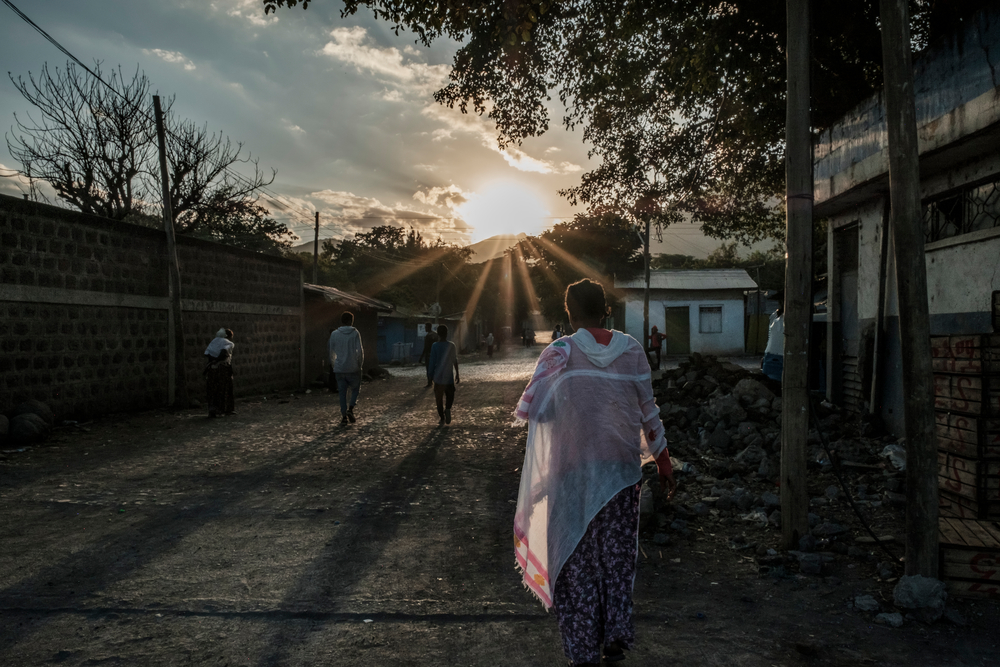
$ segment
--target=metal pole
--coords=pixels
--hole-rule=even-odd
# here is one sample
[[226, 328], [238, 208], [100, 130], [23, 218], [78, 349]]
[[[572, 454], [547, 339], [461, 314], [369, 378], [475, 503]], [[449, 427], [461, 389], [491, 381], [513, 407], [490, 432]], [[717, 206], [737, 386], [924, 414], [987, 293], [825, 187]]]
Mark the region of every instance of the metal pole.
[[312, 284], [318, 284], [318, 254], [319, 242], [318, 238], [319, 230], [319, 212], [315, 211], [315, 223], [314, 246], [314, 256], [312, 278]]
[[171, 376], [173, 383], [172, 391], [168, 391], [168, 402], [175, 407], [185, 407], [189, 405], [184, 367], [184, 341], [182, 320], [180, 276], [175, 243], [175, 235], [168, 177], [163, 116], [159, 96], [153, 96], [161, 176], [164, 227], [167, 243], [170, 308], [170, 318], [172, 322], [172, 334], [170, 338], [174, 361]]
[[806, 481], [806, 444], [809, 420], [808, 391], [807, 385], [809, 334], [811, 322], [812, 260], [812, 207], [813, 203], [812, 148], [810, 124], [809, 41], [810, 20], [808, 0], [787, 0], [787, 79], [786, 130], [786, 222], [787, 264], [785, 283], [783, 371], [782, 384], [783, 399], [780, 476], [782, 540], [785, 548], [797, 548], [799, 539], [808, 533], [808, 499]]
[[907, 575], [938, 576], [938, 478], [930, 339], [928, 296], [921, 211], [919, 162], [907, 0], [880, 0], [888, 146], [891, 212], [890, 223], [893, 232], [901, 351], [907, 451], [906, 482], [907, 499], [906, 508], [905, 571]]

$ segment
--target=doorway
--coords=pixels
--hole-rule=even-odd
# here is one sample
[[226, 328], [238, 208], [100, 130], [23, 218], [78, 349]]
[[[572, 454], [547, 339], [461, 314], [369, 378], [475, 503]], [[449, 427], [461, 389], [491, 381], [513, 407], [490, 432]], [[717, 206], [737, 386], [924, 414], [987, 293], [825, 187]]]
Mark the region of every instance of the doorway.
[[664, 346], [664, 353], [668, 355], [690, 355], [690, 306], [680, 306], [678, 307], [665, 307], [665, 324], [663, 332], [666, 338]]

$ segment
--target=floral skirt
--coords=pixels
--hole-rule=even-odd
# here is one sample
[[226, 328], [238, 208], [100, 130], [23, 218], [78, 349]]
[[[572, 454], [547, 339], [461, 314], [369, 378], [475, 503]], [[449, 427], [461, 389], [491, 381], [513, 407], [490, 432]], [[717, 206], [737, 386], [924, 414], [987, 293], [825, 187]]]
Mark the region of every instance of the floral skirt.
[[634, 642], [635, 628], [632, 616], [632, 594], [637, 561], [640, 484], [625, 488], [613, 497], [590, 523], [584, 536], [560, 572], [554, 588], [553, 604], [560, 630], [565, 654], [573, 663], [600, 663], [601, 647], [616, 641], [625, 648], [631, 648]]

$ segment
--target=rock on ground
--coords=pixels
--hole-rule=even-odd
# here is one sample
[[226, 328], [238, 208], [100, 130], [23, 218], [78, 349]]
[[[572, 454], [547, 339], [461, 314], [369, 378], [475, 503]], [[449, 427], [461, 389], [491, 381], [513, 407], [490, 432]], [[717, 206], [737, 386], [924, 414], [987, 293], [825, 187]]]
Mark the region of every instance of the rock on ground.
[[17, 414], [11, 421], [9, 436], [14, 442], [25, 444], [33, 444], [41, 441], [45, 438], [49, 431], [49, 426], [43, 418], [33, 413]]
[[947, 596], [945, 584], [938, 579], [916, 575], [902, 576], [893, 591], [895, 605], [900, 608], [913, 610], [917, 616], [928, 622], [936, 621], [944, 614]]
[[30, 399], [21, 403], [16, 407], [14, 412], [15, 416], [25, 414], [34, 414], [38, 416], [46, 422], [50, 426], [55, 425], [55, 414], [46, 403], [34, 399]]

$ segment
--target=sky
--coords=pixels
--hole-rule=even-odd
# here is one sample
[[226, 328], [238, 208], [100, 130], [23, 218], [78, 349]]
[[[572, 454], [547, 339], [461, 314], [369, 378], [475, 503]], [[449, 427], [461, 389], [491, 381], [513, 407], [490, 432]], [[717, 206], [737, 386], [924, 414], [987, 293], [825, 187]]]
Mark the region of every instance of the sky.
[[[580, 212], [558, 196], [558, 190], [577, 185], [582, 174], [598, 165], [588, 159], [581, 132], [570, 133], [559, 126], [563, 109], [553, 105], [551, 131], [503, 151], [498, 148], [495, 128], [489, 120], [435, 103], [432, 93], [446, 84], [457, 44], [444, 39], [425, 48], [409, 33], [394, 34], [389, 25], [364, 14], [341, 19], [338, 0], [314, 0], [305, 12], [299, 7], [264, 16], [261, 0], [12, 0], [14, 4], [87, 66], [99, 60], [104, 70], [120, 66], [129, 77], [137, 68], [145, 73], [160, 96], [175, 96], [174, 111], [242, 144], [266, 171], [278, 170], [263, 204], [305, 241], [313, 238], [314, 212], [320, 213], [320, 238], [347, 238], [378, 225], [412, 227], [428, 239], [463, 245], [499, 234], [537, 233]], [[64, 69], [68, 58], [0, 3], [0, 62], [14, 79], [38, 72], [43, 64]], [[721, 243], [704, 237], [695, 225], [682, 224], [670, 229], [652, 251], [704, 256]], [[14, 116], [38, 115], [6, 76], [0, 82], [0, 125], [8, 138], [14, 131]], [[19, 167], [4, 142], [0, 143], [0, 174], [10, 174]], [[0, 178], [0, 192], [20, 196], [17, 178]]]

